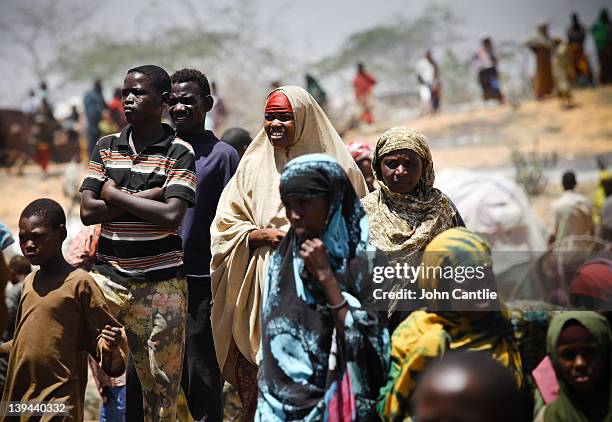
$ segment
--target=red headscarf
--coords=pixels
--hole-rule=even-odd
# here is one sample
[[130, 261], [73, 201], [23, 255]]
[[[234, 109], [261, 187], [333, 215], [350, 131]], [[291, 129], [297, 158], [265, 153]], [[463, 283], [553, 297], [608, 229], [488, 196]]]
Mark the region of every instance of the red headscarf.
[[266, 113], [291, 113], [293, 112], [291, 104], [287, 96], [283, 92], [279, 91], [275, 91], [270, 94], [267, 100], [265, 110]]
[[607, 259], [599, 258], [587, 262], [577, 271], [570, 285], [570, 293], [572, 294], [592, 297], [600, 300], [604, 302], [612, 302], [612, 261]]

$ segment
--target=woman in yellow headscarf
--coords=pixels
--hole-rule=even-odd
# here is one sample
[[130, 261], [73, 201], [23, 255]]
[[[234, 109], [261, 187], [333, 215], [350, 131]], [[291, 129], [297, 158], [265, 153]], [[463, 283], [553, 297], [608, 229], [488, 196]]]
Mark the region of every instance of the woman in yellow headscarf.
[[[519, 386], [523, 385], [520, 354], [513, 340], [512, 330], [504, 304], [498, 299], [486, 299], [461, 303], [452, 299], [444, 301], [429, 299], [427, 309], [413, 312], [395, 330], [392, 337], [391, 366], [386, 385], [381, 390], [377, 407], [379, 415], [386, 421], [401, 421], [409, 418], [409, 401], [420, 375], [431, 362], [440, 358], [446, 353], [453, 350], [470, 350], [488, 353], [496, 360], [512, 370]], [[422, 291], [448, 292], [458, 288], [463, 291], [488, 288], [490, 293], [495, 291], [490, 247], [481, 237], [463, 228], [453, 228], [435, 237], [425, 250], [418, 284]], [[472, 276], [466, 278], [465, 268], [473, 268]], [[451, 310], [459, 308], [463, 311]]]
[[257, 395], [256, 379], [257, 371], [257, 356], [260, 346], [259, 308], [267, 262], [272, 249], [276, 247], [290, 226], [279, 193], [280, 176], [285, 165], [294, 158], [308, 153], [324, 153], [334, 158], [346, 173], [360, 199], [367, 193], [365, 180], [341, 139], [320, 107], [310, 94], [298, 87], [281, 87], [269, 94], [266, 104], [264, 126], [247, 149], [234, 176], [223, 191], [211, 229], [211, 271], [213, 302], [211, 318], [213, 334], [218, 363], [225, 379], [236, 386], [248, 418], [254, 414]]

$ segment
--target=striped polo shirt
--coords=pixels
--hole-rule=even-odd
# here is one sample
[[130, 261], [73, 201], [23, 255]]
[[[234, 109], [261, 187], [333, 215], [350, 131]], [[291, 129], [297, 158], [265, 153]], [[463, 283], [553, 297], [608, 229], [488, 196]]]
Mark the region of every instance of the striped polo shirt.
[[[129, 144], [129, 136], [132, 126], [128, 125], [121, 132], [101, 138], [97, 143], [90, 160], [88, 172], [79, 191], [90, 190], [100, 195], [104, 182], [109, 178], [116, 182], [118, 189], [131, 194], [157, 187], [164, 188], [164, 199], [175, 197], [184, 199], [191, 208], [195, 203], [195, 174], [194, 153], [190, 144], [179, 138], [170, 126], [164, 125], [164, 138], [144, 148], [139, 154], [135, 154]], [[182, 259], [183, 253], [178, 229], [166, 229], [130, 214], [125, 214], [110, 222], [102, 224], [97, 251], [97, 261], [94, 270], [115, 280], [120, 279], [134, 282], [159, 281], [173, 278], [182, 273]]]

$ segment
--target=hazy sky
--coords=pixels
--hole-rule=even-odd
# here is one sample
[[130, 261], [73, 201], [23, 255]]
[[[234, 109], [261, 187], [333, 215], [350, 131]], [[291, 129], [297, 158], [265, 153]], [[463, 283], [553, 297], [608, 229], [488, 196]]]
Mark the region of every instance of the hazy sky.
[[[351, 33], [403, 17], [418, 17], [431, 0], [311, 0], [307, 1], [273, 0], [220, 0], [216, 2], [193, 0], [201, 21], [212, 28], [221, 29], [228, 19], [220, 19], [218, 13], [212, 13], [207, 4], [226, 5], [249, 4], [255, 16], [247, 28], [257, 37], [280, 53], [289, 52], [308, 61], [313, 61], [336, 51]], [[585, 24], [590, 25], [602, 6], [609, 4], [609, 0], [439, 0], [439, 4], [450, 6], [459, 21], [456, 29], [463, 43], [477, 43], [478, 38], [485, 34], [492, 36], [495, 40], [523, 40], [538, 22], [547, 21], [551, 24], [551, 33], [562, 35], [569, 21], [569, 14], [574, 11], [579, 12]], [[179, 1], [149, 0], [109, 0], [99, 3], [98, 8], [85, 27], [86, 31], [110, 33], [115, 37], [128, 39], [140, 33], [152, 35], [161, 23], [179, 26], [184, 22], [192, 23], [191, 14]], [[28, 72], [23, 72], [9, 54], [5, 54], [0, 65], [0, 104], [16, 106], [22, 103], [27, 89], [36, 83]], [[44, 1], [56, 1], [68, 8], [78, 0], [0, 0], [0, 14], [23, 4], [34, 7]]]

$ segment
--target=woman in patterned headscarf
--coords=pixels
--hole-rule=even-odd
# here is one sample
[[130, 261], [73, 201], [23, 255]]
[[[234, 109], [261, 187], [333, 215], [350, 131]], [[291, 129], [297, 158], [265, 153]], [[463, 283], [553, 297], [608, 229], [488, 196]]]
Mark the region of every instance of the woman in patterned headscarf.
[[372, 281], [367, 275], [371, 254], [367, 254], [367, 219], [356, 194], [339, 164], [328, 155], [310, 154], [291, 160], [280, 179], [280, 194], [291, 224], [289, 232], [271, 256], [264, 288], [261, 319], [262, 339], [258, 406], [255, 420], [263, 422], [284, 421], [366, 421], [375, 418], [375, 404], [379, 388], [388, 369], [389, 339], [385, 323], [369, 304]]
[[397, 253], [407, 257], [418, 251], [422, 251], [435, 236], [447, 229], [457, 226], [460, 218], [450, 201], [442, 192], [433, 187], [435, 177], [432, 157], [425, 137], [418, 131], [403, 127], [394, 127], [385, 132], [377, 143], [372, 162], [375, 178], [381, 188], [369, 194], [361, 201], [369, 217], [371, 244], [386, 252]]
[[[382, 388], [377, 407], [380, 416], [386, 421], [403, 421], [409, 414], [409, 400], [416, 386], [417, 379], [428, 365], [450, 351], [457, 350], [465, 351], [474, 350], [485, 352], [512, 371], [519, 386], [523, 385], [520, 355], [514, 341], [508, 314], [503, 303], [499, 299], [491, 297], [468, 302], [454, 299], [447, 301], [433, 299], [427, 300], [427, 310], [414, 311], [393, 331], [391, 351], [391, 366], [386, 385]], [[419, 278], [419, 288], [423, 291], [450, 291], [459, 287], [463, 292], [488, 289], [495, 291], [490, 247], [483, 238], [463, 228], [454, 228], [446, 231], [435, 237], [425, 250], [422, 263], [423, 268], [439, 268], [445, 270], [441, 273], [434, 271], [421, 271]], [[459, 268], [472, 268], [474, 276], [467, 279], [459, 279]], [[479, 267], [483, 273], [482, 278], [476, 276]]]
[[[420, 255], [430, 241], [437, 235], [445, 230], [458, 226], [464, 226], [462, 219], [452, 203], [442, 192], [433, 187], [435, 179], [432, 156], [424, 135], [415, 130], [403, 127], [393, 127], [384, 133], [377, 143], [372, 162], [372, 166], [379, 189], [370, 193], [362, 200], [362, 204], [369, 218], [370, 230], [370, 243], [381, 251], [385, 252], [391, 264], [416, 265], [420, 264]], [[397, 313], [390, 317], [390, 329], [394, 329], [403, 317]], [[410, 287], [405, 281], [397, 280], [394, 284], [394, 290]], [[391, 303], [390, 310], [396, 310], [397, 303]]]

